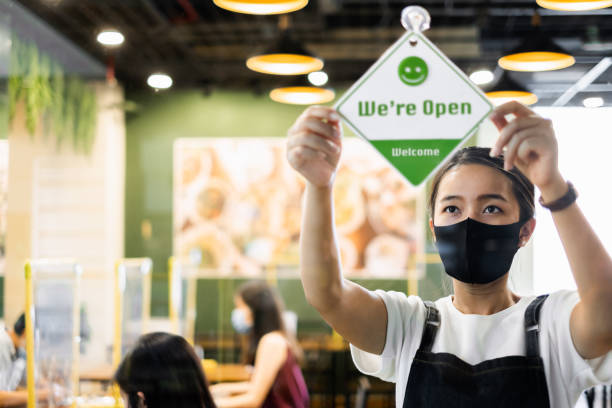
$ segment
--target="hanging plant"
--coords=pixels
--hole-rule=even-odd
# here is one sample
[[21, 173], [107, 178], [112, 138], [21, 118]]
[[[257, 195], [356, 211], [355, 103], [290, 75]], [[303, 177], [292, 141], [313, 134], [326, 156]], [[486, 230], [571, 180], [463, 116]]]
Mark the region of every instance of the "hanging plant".
[[35, 44], [30, 42], [24, 42], [13, 36], [11, 52], [9, 83], [9, 115], [11, 122], [15, 116], [16, 107], [22, 99], [25, 104], [25, 116], [27, 131], [33, 136], [38, 126], [42, 126], [44, 135], [51, 133], [55, 135], [57, 145], [59, 149], [65, 140], [71, 141], [74, 150], [89, 153], [94, 142], [96, 113], [95, 93], [84, 81], [75, 77], [66, 78], [63, 68], [46, 54], [40, 52]]

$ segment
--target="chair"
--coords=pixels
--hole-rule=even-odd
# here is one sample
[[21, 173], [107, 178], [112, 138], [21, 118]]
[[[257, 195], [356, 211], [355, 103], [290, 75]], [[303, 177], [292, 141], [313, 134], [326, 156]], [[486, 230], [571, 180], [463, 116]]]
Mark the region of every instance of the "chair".
[[367, 377], [361, 376], [358, 380], [358, 385], [355, 397], [355, 408], [367, 408], [367, 402], [371, 386], [369, 381]]

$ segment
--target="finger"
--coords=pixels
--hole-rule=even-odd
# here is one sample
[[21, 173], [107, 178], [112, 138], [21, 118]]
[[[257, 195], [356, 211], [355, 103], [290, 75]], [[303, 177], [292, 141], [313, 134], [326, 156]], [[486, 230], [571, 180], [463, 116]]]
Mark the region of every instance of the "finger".
[[312, 106], [306, 109], [300, 116], [302, 118], [316, 118], [321, 120], [325, 120], [331, 122], [340, 122], [340, 116], [335, 109], [330, 107], [322, 106], [315, 105], [317, 106]]
[[503, 150], [504, 146], [508, 143], [515, 133], [522, 130], [527, 128], [536, 126], [542, 123], [542, 118], [534, 116], [528, 117], [519, 117], [512, 121], [508, 124], [502, 129], [498, 138], [494, 146], [491, 151], [491, 156], [496, 156], [500, 154]]
[[520, 103], [515, 101], [511, 101], [497, 107], [489, 117], [498, 130], [502, 130], [508, 123], [508, 121], [505, 117], [508, 115], [513, 114], [517, 117], [536, 115], [533, 111]]
[[525, 165], [541, 156], [542, 148], [542, 139], [534, 137], [529, 137], [521, 144], [517, 150], [517, 157], [515, 161], [521, 165], [521, 166]]
[[504, 116], [498, 116], [494, 114], [490, 114], [489, 118], [500, 132], [508, 123], [508, 122]]
[[510, 101], [495, 108], [491, 116], [500, 116], [504, 117], [507, 115], [513, 114], [518, 117], [521, 116], [528, 116], [535, 115], [535, 112], [530, 109], [526, 106], [516, 101]]
[[301, 120], [297, 127], [294, 130], [293, 134], [298, 134], [304, 131], [314, 133], [329, 140], [333, 142], [339, 142], [340, 138], [338, 131], [334, 126], [329, 123], [323, 123], [320, 119], [310, 118], [306, 118], [308, 119]]
[[329, 140], [313, 134], [304, 131], [297, 134], [292, 138], [288, 142], [288, 147], [289, 149], [303, 145], [311, 148], [315, 150], [321, 151], [330, 156], [337, 156], [340, 152], [340, 147], [335, 143]]
[[509, 171], [514, 167], [517, 156], [517, 152], [521, 145], [527, 139], [535, 136], [535, 135], [531, 128], [527, 128], [514, 134], [514, 135], [508, 144], [506, 152], [504, 156], [504, 170]]

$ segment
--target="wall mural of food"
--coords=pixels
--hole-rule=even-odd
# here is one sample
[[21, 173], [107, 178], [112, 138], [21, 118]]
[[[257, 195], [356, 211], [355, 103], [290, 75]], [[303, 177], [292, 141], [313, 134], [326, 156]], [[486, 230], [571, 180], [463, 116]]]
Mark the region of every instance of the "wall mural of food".
[[[178, 139], [174, 146], [174, 252], [177, 257], [199, 267], [204, 275], [262, 277], [266, 271], [295, 273], [299, 262], [299, 241], [302, 196], [305, 188], [304, 180], [290, 168], [285, 157], [285, 140], [277, 138], [212, 139]], [[343, 158], [335, 181], [334, 200], [337, 232], [343, 270], [346, 276], [378, 278], [406, 277], [414, 265], [414, 255], [423, 249], [424, 216], [418, 213], [417, 202], [420, 192], [406, 183], [387, 162], [358, 139], [345, 139], [343, 147]]]

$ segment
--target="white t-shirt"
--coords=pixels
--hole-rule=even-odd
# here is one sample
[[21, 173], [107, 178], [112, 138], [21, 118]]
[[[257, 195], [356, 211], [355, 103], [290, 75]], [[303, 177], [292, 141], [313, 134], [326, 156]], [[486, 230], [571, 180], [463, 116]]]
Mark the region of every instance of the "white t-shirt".
[[[542, 306], [540, 317], [540, 348], [545, 370], [551, 407], [560, 408], [570, 408], [574, 406], [582, 391], [595, 385], [612, 381], [612, 352], [596, 359], [586, 360], [580, 357], [572, 342], [569, 328], [570, 314], [579, 299], [576, 291], [560, 291], [551, 294]], [[473, 366], [483, 361], [513, 355], [526, 355], [524, 322], [524, 312], [535, 296], [522, 297], [519, 302], [508, 308], [492, 315], [479, 315], [463, 314], [454, 307], [450, 295], [434, 302], [440, 313], [441, 323], [431, 352], [450, 352]], [[421, 341], [426, 309], [421, 299], [416, 296], [407, 296], [403, 293], [375, 291], [384, 301], [388, 315], [386, 343], [381, 356], [362, 351], [351, 345], [351, 351], [354, 363], [361, 372], [396, 384], [396, 406], [401, 408], [412, 361]]]

